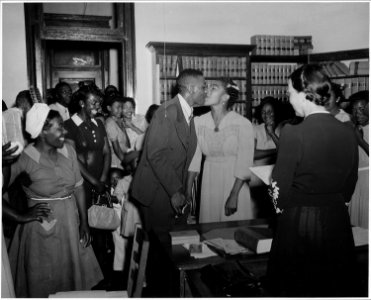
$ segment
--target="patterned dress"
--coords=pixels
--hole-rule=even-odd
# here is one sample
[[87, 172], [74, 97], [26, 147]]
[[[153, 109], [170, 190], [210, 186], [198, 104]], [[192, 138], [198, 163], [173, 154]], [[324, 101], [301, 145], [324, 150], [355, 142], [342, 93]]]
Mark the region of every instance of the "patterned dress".
[[28, 207], [33, 206], [41, 202], [48, 202], [53, 213], [41, 223], [36, 221], [18, 225], [10, 249], [9, 259], [14, 279], [15, 292], [17, 297], [46, 297], [59, 291], [89, 290], [103, 278], [101, 271], [91, 246], [84, 248], [80, 242], [79, 229], [79, 218], [74, 192], [75, 187], [82, 185], [83, 181], [79, 169], [75, 152], [71, 146], [66, 144], [63, 148], [57, 150], [57, 159], [53, 161], [43, 155], [31, 144], [24, 151], [16, 163], [11, 166], [12, 178], [18, 176], [21, 172], [25, 172], [30, 176], [31, 184], [23, 188], [28, 198]]
[[199, 219], [200, 223], [215, 222], [252, 219], [253, 215], [253, 209], [251, 203], [249, 186], [244, 182], [239, 194], [237, 212], [230, 216], [226, 216], [224, 208], [227, 199], [230, 194], [236, 178], [244, 180], [250, 179], [251, 173], [249, 167], [251, 167], [253, 162], [254, 146], [254, 138], [252, 126], [250, 121], [231, 110], [221, 121], [218, 131], [214, 131], [215, 125], [212, 116], [210, 112], [200, 117], [195, 117], [195, 124], [198, 143], [197, 149], [191, 164], [189, 170], [195, 172], [199, 172], [203, 153], [206, 156], [201, 183], [201, 193], [200, 212]]
[[336, 120], [332, 115], [323, 113], [310, 114], [302, 123], [295, 125], [286, 125], [282, 130], [279, 142], [277, 162], [273, 170], [270, 192], [274, 206], [278, 215], [276, 232], [273, 239], [268, 268], [268, 278], [275, 295], [283, 297], [330, 297], [349, 296], [348, 288], [352, 286], [352, 271], [354, 255], [354, 244], [348, 212], [345, 203], [350, 201], [357, 179], [358, 157], [357, 142], [352, 128]]

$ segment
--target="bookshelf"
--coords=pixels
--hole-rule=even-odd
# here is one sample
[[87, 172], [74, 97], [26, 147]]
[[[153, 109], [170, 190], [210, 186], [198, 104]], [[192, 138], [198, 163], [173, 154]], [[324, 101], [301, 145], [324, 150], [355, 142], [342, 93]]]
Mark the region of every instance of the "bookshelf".
[[[359, 91], [369, 89], [369, 48], [364, 49], [359, 49], [353, 50], [322, 53], [312, 54], [309, 58], [311, 62], [321, 64], [332, 80], [334, 82], [344, 86], [344, 95], [346, 99], [351, 95]], [[336, 66], [343, 66], [342, 70], [337, 70]]]
[[[267, 96], [272, 96], [283, 102], [288, 100], [286, 92], [287, 86], [287, 78], [299, 65], [307, 63], [317, 63], [322, 65], [325, 71], [332, 80], [334, 82], [344, 86], [344, 92], [345, 98], [358, 91], [362, 90], [369, 89], [369, 78], [368, 69], [369, 49], [357, 49], [355, 50], [341, 51], [300, 55], [251, 55], [251, 65], [252, 115], [254, 116], [255, 109], [260, 103], [261, 99]], [[344, 63], [349, 62], [349, 67]]]
[[153, 94], [155, 103], [161, 103], [172, 98], [176, 82], [176, 78], [180, 71], [189, 68], [201, 70], [204, 74], [206, 81], [214, 80], [225, 76], [229, 77], [238, 85], [240, 90], [239, 100], [232, 109], [251, 120], [251, 111], [252, 105], [251, 92], [250, 53], [256, 47], [252, 45], [218, 44], [171, 43], [159, 42], [150, 42], [145, 46], [151, 51], [152, 57], [152, 68], [154, 73], [153, 80]]

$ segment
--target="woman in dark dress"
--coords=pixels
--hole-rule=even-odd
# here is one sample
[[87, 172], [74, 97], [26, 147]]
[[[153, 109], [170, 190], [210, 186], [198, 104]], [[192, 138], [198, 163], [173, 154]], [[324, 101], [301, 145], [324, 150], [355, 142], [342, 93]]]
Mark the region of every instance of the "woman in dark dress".
[[267, 275], [274, 295], [284, 297], [292, 296], [300, 297], [352, 296], [351, 282], [354, 277], [352, 270], [354, 255], [354, 244], [347, 206], [354, 190], [357, 179], [358, 157], [357, 142], [352, 128], [340, 122], [327, 112], [324, 106], [330, 98], [331, 88], [330, 80], [318, 65], [304, 65], [291, 74], [288, 87], [290, 102], [298, 116], [304, 117], [304, 121], [297, 125], [287, 124], [282, 130], [279, 142], [277, 162], [273, 171], [270, 193], [277, 215], [277, 226], [271, 249]]
[[[80, 170], [84, 180], [84, 187], [86, 195], [86, 207], [89, 208], [92, 204], [92, 189], [101, 194], [106, 188], [108, 174], [111, 163], [111, 156], [109, 144], [105, 128], [102, 122], [98, 119], [94, 118], [98, 111], [101, 96], [99, 91], [94, 86], [88, 85], [83, 85], [73, 95], [71, 105], [71, 109], [74, 113], [71, 118], [64, 122], [65, 129], [67, 130], [66, 139], [75, 146], [79, 164]], [[111, 244], [111, 232], [97, 229], [91, 229], [93, 239], [92, 244], [95, 253], [106, 278], [111, 267], [110, 260], [107, 254], [107, 244]]]

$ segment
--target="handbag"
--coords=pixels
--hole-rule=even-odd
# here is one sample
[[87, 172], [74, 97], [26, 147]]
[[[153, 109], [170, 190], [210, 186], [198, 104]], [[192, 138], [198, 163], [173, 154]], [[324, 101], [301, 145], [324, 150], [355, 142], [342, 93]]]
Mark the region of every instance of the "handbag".
[[120, 225], [120, 219], [113, 207], [110, 194], [106, 192], [102, 194], [97, 194], [93, 189], [92, 193], [93, 199], [93, 204], [88, 210], [88, 223], [90, 227], [98, 229], [109, 230], [113, 230], [117, 229]]

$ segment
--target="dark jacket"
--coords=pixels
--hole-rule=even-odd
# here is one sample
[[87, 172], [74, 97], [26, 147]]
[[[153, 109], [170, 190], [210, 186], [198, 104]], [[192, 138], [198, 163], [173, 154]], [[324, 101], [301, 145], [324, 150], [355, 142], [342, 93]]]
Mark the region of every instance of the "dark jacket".
[[163, 104], [156, 112], [147, 131], [142, 155], [133, 180], [132, 187], [132, 196], [138, 201], [144, 205], [149, 206], [157, 195], [167, 195], [169, 198], [164, 200], [170, 201], [171, 196], [178, 191], [184, 192], [185, 188], [188, 169], [196, 148], [197, 141], [193, 119], [188, 126], [185, 118], [178, 97], [176, 97], [171, 100]]

